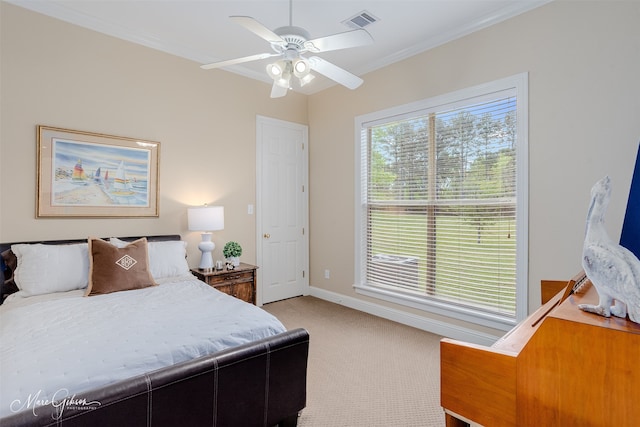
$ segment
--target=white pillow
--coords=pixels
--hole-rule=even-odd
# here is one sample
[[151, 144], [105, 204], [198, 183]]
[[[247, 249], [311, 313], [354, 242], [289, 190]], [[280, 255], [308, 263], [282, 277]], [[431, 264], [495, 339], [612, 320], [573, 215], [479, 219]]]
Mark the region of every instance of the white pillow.
[[[171, 277], [190, 275], [190, 270], [187, 263], [186, 256], [186, 251], [187, 241], [174, 240], [172, 241], [155, 241], [148, 242], [149, 266], [152, 275], [155, 280]], [[118, 247], [123, 247], [130, 243], [120, 239], [111, 237], [109, 242]]]
[[88, 284], [89, 260], [87, 243], [75, 244], [50, 245], [40, 244], [14, 244], [11, 248], [17, 258], [17, 267], [14, 275], [14, 279], [17, 286], [24, 294], [30, 296], [49, 293], [62, 292], [85, 288]]

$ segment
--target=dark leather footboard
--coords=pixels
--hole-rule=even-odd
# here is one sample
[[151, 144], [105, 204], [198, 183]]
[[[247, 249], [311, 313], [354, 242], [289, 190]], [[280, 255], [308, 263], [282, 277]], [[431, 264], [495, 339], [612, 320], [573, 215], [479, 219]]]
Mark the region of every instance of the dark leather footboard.
[[36, 407], [0, 420], [1, 427], [22, 426], [154, 426], [227, 426], [231, 427], [270, 426], [296, 426], [298, 414], [306, 405], [306, 379], [309, 336], [305, 329], [296, 329], [265, 339], [172, 366], [65, 399], [57, 403]]

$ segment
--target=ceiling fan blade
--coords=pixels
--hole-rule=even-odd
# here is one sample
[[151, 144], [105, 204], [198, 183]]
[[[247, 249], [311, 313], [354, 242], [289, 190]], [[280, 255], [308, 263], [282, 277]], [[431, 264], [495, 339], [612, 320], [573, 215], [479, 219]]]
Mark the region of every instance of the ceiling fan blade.
[[270, 97], [272, 98], [276, 98], [283, 97], [287, 94], [288, 89], [279, 85], [278, 85], [274, 82], [271, 93]]
[[200, 68], [207, 70], [210, 69], [219, 68], [236, 64], [257, 60], [264, 59], [275, 56], [280, 56], [276, 53], [274, 54], [266, 53], [262, 53], [264, 54], [259, 54], [233, 59], [201, 65]]
[[350, 89], [355, 89], [363, 83], [362, 79], [339, 67], [317, 56], [307, 58], [313, 71], [314, 70], [323, 75]]
[[307, 41], [304, 44], [305, 49], [315, 53], [361, 46], [373, 43], [373, 39], [369, 33], [363, 29], [354, 30], [340, 33]]
[[245, 16], [231, 16], [230, 19], [262, 38], [271, 43], [285, 45], [287, 44], [285, 40], [275, 33], [251, 17]]

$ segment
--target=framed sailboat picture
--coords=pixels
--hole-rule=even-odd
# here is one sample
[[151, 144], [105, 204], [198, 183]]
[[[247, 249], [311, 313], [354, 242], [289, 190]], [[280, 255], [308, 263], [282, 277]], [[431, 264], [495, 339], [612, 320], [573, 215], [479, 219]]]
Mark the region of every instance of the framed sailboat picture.
[[38, 126], [37, 143], [37, 217], [158, 217], [159, 142], [44, 126]]

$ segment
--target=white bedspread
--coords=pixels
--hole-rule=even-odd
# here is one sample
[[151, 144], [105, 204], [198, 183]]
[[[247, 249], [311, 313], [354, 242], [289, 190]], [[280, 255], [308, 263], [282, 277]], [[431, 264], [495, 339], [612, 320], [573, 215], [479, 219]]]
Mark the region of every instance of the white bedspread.
[[59, 390], [69, 390], [70, 395], [245, 343], [283, 332], [285, 328], [276, 318], [259, 308], [222, 293], [190, 276], [164, 281], [159, 286], [98, 296], [83, 297], [84, 290], [22, 298], [13, 298], [0, 307], [0, 418], [20, 410], [32, 409], [28, 402], [35, 399], [42, 401], [52, 398]]

